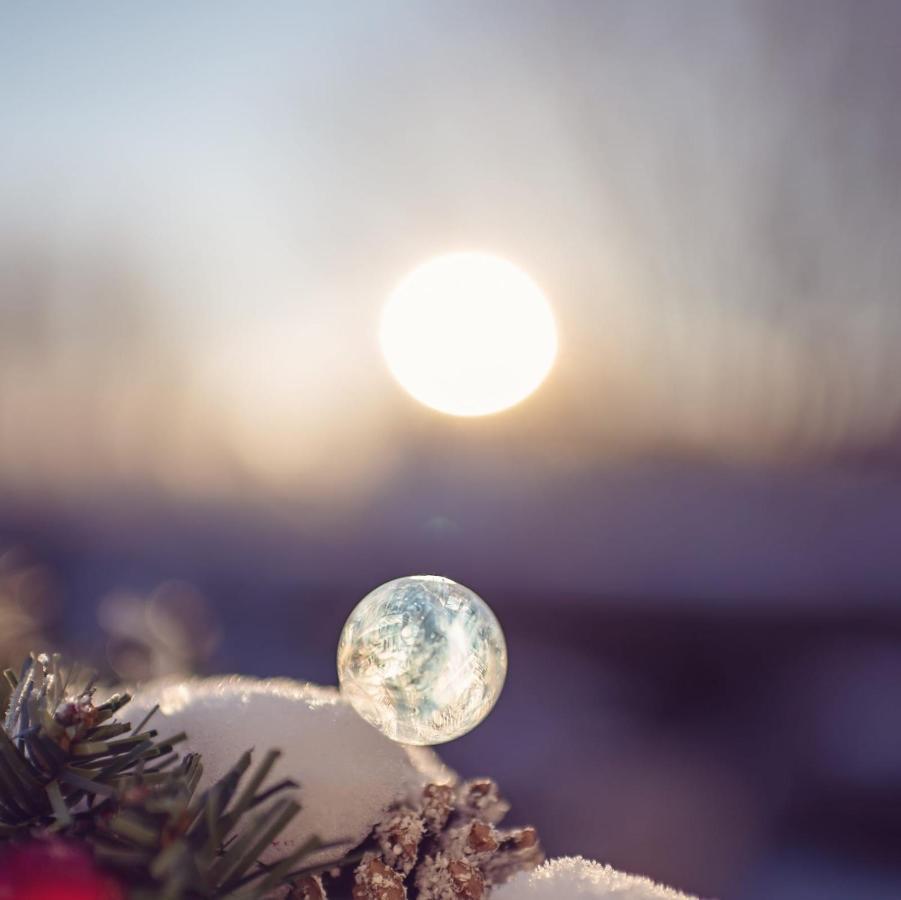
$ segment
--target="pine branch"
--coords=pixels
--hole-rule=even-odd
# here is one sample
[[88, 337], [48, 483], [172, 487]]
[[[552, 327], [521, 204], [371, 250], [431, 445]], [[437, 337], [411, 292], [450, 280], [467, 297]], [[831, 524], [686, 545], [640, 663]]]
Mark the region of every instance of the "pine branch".
[[228, 897], [232, 900], [257, 900], [288, 881], [311, 853], [323, 846], [315, 837], [274, 866], [261, 866], [258, 858], [299, 812], [300, 805], [288, 796], [298, 785], [287, 779], [268, 787], [264, 785], [280, 753], [272, 749], [252, 771], [250, 752], [244, 753], [226, 775], [200, 795], [195, 794], [203, 771], [199, 754], [180, 756], [172, 749], [186, 737], [183, 733], [160, 741], [150, 723], [155, 709], [136, 728], [112, 718], [130, 700], [129, 694], [116, 694], [96, 705], [93, 675], [74, 667], [63, 669], [59, 656], [31, 655], [18, 676], [12, 671], [4, 673], [13, 690], [0, 733], [0, 843], [54, 832], [89, 845], [97, 862], [128, 886], [130, 897], [181, 900]]
[[0, 826], [6, 834], [17, 829], [51, 828], [61, 829], [71, 825], [71, 809], [89, 795], [110, 795], [118, 779], [168, 752], [185, 737], [181, 734], [158, 742], [155, 730], [129, 735], [130, 725], [108, 722], [130, 700], [129, 694], [115, 694], [99, 705], [94, 702], [93, 676], [74, 667], [64, 672], [58, 656], [32, 655], [25, 663], [19, 676], [9, 670], [4, 675], [13, 688], [0, 736]]

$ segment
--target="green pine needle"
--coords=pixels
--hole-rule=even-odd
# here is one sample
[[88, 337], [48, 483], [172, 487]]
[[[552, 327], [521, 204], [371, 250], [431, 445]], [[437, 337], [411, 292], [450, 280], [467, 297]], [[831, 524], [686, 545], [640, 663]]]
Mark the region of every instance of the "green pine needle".
[[253, 769], [250, 751], [242, 754], [225, 776], [200, 795], [195, 793], [203, 771], [199, 754], [179, 755], [175, 747], [187, 737], [182, 733], [161, 741], [147, 726], [157, 706], [136, 727], [114, 718], [130, 699], [128, 693], [116, 694], [95, 705], [94, 675], [76, 666], [65, 666], [58, 655], [31, 655], [18, 675], [10, 670], [3, 674], [12, 691], [0, 729], [0, 844], [53, 831], [89, 845], [98, 863], [119, 877], [133, 900], [155, 897], [170, 900], [258, 900], [306, 871], [302, 861], [325, 846], [315, 837], [274, 865], [263, 866], [258, 859], [297, 814], [301, 806], [289, 796], [298, 786], [289, 779], [265, 786], [280, 753], [271, 749]]

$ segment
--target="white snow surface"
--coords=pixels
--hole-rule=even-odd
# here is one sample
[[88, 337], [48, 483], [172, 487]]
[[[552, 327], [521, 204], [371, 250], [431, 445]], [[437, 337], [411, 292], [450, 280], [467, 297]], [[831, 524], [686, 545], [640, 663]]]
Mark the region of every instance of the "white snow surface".
[[119, 718], [136, 726], [157, 702], [161, 706], [149, 724], [164, 738], [184, 730], [189, 738], [178, 749], [202, 754], [203, 774], [198, 790], [204, 790], [227, 772], [245, 750], [254, 748], [254, 764], [271, 748], [284, 752], [269, 777], [268, 784], [289, 776], [300, 783], [299, 799], [303, 808], [273, 847], [262, 856], [264, 860], [279, 858], [315, 832], [324, 842], [347, 838], [346, 844], [309, 858], [310, 863], [321, 863], [337, 857], [363, 840], [391, 802], [419, 789], [428, 782], [451, 783], [457, 778], [428, 748], [408, 747], [391, 741], [367, 723], [341, 697], [337, 690], [284, 679], [261, 680], [238, 676], [220, 678], [151, 682], [133, 691], [133, 700], [120, 711]]
[[656, 884], [645, 878], [621, 873], [608, 866], [579, 857], [562, 857], [550, 861], [530, 873], [521, 873], [492, 893], [492, 900], [566, 900], [585, 897], [604, 898], [611, 900], [697, 900], [699, 899]]

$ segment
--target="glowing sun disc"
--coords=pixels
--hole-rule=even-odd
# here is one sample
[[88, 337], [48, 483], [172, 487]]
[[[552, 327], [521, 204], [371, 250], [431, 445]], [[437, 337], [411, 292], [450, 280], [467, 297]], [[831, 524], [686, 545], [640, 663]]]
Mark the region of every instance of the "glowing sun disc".
[[548, 301], [532, 279], [509, 261], [481, 253], [455, 253], [427, 261], [408, 274], [392, 292], [381, 315], [380, 343], [390, 371], [403, 388], [424, 405], [445, 413], [461, 416], [485, 415], [507, 409], [530, 395], [543, 382], [553, 363], [557, 348], [556, 326]]

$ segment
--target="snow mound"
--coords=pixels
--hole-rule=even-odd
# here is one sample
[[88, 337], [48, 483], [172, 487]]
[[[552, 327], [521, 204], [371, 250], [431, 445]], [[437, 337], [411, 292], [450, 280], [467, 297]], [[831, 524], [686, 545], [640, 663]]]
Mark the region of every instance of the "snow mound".
[[519, 874], [506, 884], [499, 887], [492, 895], [492, 900], [566, 900], [584, 897], [607, 898], [611, 900], [694, 900], [698, 899], [669, 888], [656, 885], [648, 879], [619, 872], [609, 866], [577, 857], [562, 857], [548, 862], [532, 872]]
[[255, 762], [271, 747], [283, 751], [270, 777], [270, 783], [289, 776], [300, 783], [301, 811], [262, 859], [270, 860], [285, 854], [315, 832], [324, 841], [346, 839], [346, 843], [309, 860], [318, 863], [337, 857], [364, 839], [390, 803], [430, 782], [451, 783], [456, 778], [429, 749], [408, 747], [391, 741], [365, 722], [340, 696], [337, 690], [283, 679], [264, 680], [233, 676], [218, 678], [154, 682], [139, 687], [118, 717], [136, 726], [157, 702], [161, 706], [149, 724], [164, 738], [184, 730], [189, 738], [178, 749], [202, 754], [203, 774], [198, 790], [206, 788], [223, 776], [245, 750], [255, 748]]

